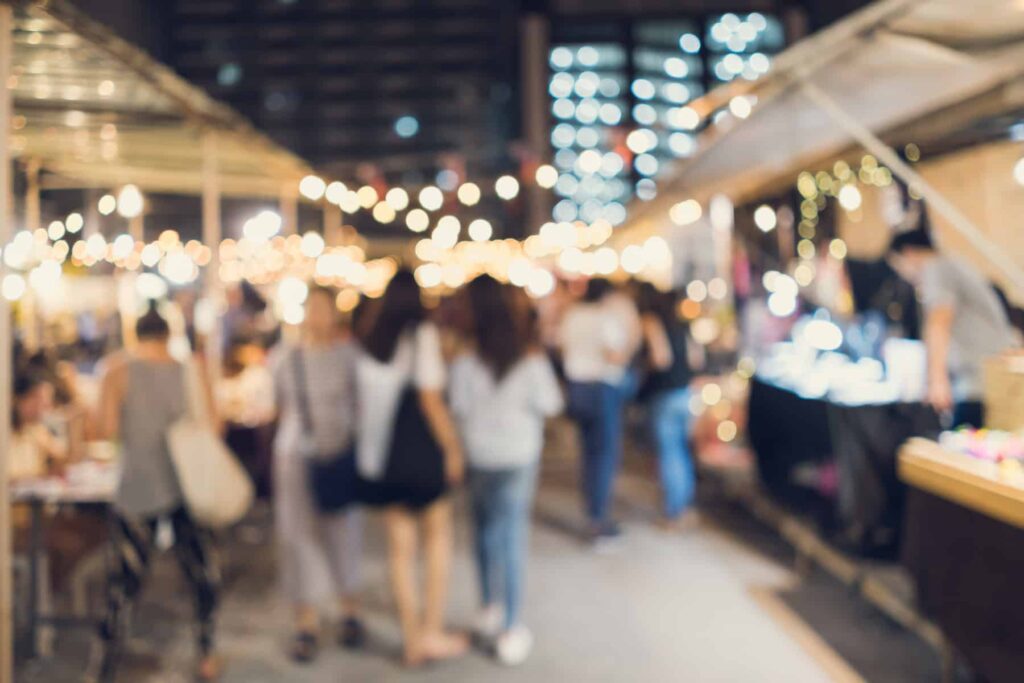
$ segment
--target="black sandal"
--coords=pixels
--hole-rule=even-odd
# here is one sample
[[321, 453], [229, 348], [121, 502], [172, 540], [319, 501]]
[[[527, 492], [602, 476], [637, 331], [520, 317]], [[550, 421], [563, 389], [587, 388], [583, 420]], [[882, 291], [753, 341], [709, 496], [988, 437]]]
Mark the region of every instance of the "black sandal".
[[310, 632], [299, 632], [294, 637], [290, 652], [292, 660], [298, 663], [310, 663], [315, 659], [318, 652], [319, 643], [319, 639], [317, 634]]
[[347, 617], [343, 621], [340, 627], [338, 638], [339, 644], [346, 649], [358, 649], [365, 645], [367, 638], [366, 628], [361, 620], [355, 617]]

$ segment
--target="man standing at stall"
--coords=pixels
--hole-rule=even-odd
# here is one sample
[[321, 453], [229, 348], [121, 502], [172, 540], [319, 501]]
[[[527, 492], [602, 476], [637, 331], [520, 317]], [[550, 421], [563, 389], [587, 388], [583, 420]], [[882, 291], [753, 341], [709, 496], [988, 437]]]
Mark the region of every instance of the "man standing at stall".
[[992, 285], [986, 278], [966, 263], [938, 252], [927, 230], [917, 228], [895, 236], [890, 247], [893, 264], [899, 274], [914, 285], [925, 309], [924, 341], [927, 349], [928, 401], [939, 413], [952, 413], [954, 425], [982, 426], [984, 419], [981, 399], [983, 394], [982, 367], [985, 359], [998, 354], [1015, 345], [1016, 339], [1005, 310]]

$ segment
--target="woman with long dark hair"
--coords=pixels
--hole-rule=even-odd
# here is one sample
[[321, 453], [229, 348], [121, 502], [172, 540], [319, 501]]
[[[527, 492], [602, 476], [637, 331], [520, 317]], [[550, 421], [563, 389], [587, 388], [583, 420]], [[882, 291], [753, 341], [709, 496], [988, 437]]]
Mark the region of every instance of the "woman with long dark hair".
[[478, 634], [494, 641], [496, 655], [504, 664], [515, 665], [525, 660], [532, 646], [532, 636], [520, 619], [524, 568], [527, 552], [530, 510], [536, 486], [538, 464], [543, 446], [545, 419], [562, 410], [562, 396], [552, 366], [533, 340], [528, 311], [516, 297], [521, 293], [485, 275], [474, 279], [465, 290], [472, 319], [471, 349], [453, 364], [450, 391], [451, 402], [467, 452], [476, 557], [480, 581], [482, 610], [477, 625]]
[[691, 393], [689, 387], [692, 373], [688, 358], [688, 328], [676, 313], [676, 296], [658, 291], [652, 284], [645, 283], [640, 290], [639, 301], [647, 363], [649, 372], [643, 391], [648, 407], [651, 430], [657, 453], [659, 474], [662, 491], [663, 525], [672, 527], [686, 520], [694, 498], [695, 488], [694, 468], [688, 444], [691, 415], [689, 407]]
[[[383, 508], [388, 539], [391, 579], [404, 641], [404, 662], [408, 667], [459, 656], [468, 650], [467, 638], [447, 631], [444, 622], [453, 540], [451, 503], [448, 494], [449, 487], [462, 481], [464, 464], [461, 445], [444, 398], [446, 371], [438, 328], [429, 322], [412, 272], [400, 269], [391, 280], [363, 337], [356, 370], [359, 401], [357, 456], [359, 472], [366, 481], [366, 503]], [[424, 597], [422, 603], [417, 578], [417, 548], [421, 546], [426, 563]]]

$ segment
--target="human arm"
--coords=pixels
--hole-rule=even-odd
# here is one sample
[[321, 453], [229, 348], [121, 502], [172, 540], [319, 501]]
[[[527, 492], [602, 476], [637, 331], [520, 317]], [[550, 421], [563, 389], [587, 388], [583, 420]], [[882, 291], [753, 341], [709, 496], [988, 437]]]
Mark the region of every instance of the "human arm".
[[109, 441], [118, 439], [120, 432], [120, 414], [127, 382], [127, 364], [122, 356], [109, 357], [104, 363], [106, 366], [102, 377], [96, 418], [94, 435], [97, 439]]
[[457, 484], [462, 481], [464, 474], [464, 456], [461, 441], [441, 391], [419, 389], [418, 396], [420, 405], [432, 433], [444, 453], [445, 459], [445, 471], [448, 481], [453, 484]]
[[462, 445], [450, 411], [444, 397], [444, 390], [446, 381], [444, 359], [442, 353], [440, 336], [436, 327], [425, 323], [417, 330], [415, 342], [414, 381], [417, 390], [419, 403], [432, 434], [444, 453], [446, 478], [453, 484], [461, 483], [464, 475], [464, 457]]
[[451, 368], [448, 390], [448, 403], [454, 418], [464, 418], [471, 410], [474, 402], [472, 358], [467, 355], [462, 355], [456, 359]]
[[643, 338], [646, 345], [648, 358], [651, 366], [657, 370], [666, 370], [672, 365], [673, 359], [671, 346], [664, 326], [658, 318], [651, 314], [645, 314], [642, 319]]
[[542, 417], [552, 417], [564, 411], [564, 399], [562, 391], [550, 360], [541, 352], [536, 352], [535, 357], [531, 359], [532, 367], [532, 375], [531, 380], [533, 407]]
[[205, 413], [207, 421], [216, 433], [223, 435], [225, 431], [225, 425], [221, 419], [214, 393], [214, 381], [211, 366], [204, 355], [198, 354], [194, 357], [195, 366], [194, 371], [197, 375], [199, 382], [200, 395], [205, 405]]
[[955, 310], [951, 304], [932, 307], [927, 313], [924, 332], [924, 339], [927, 352], [928, 385], [927, 400], [939, 413], [951, 410], [954, 402], [948, 368], [949, 349]]
[[952, 331], [958, 303], [958, 292], [964, 287], [960, 282], [961, 272], [945, 261], [935, 257], [924, 269], [921, 276], [921, 297], [925, 313], [923, 335], [927, 356], [927, 402], [940, 412], [947, 412], [953, 408], [953, 398], [949, 370], [949, 359]]

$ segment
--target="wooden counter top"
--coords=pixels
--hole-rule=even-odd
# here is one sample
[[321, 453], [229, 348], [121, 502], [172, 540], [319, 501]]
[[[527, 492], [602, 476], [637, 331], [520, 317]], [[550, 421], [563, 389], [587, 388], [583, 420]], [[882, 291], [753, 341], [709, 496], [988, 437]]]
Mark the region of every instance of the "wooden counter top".
[[909, 485], [1014, 526], [1024, 529], [1024, 477], [1006, 478], [996, 463], [976, 459], [969, 456], [948, 451], [935, 442], [922, 439], [912, 439], [905, 444], [899, 453], [898, 472], [900, 479]]

